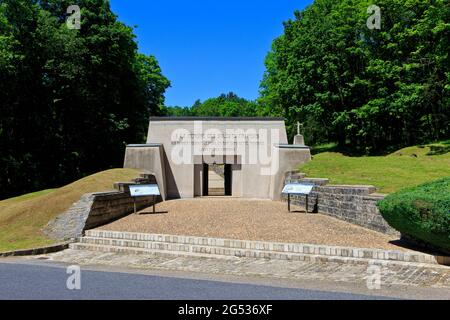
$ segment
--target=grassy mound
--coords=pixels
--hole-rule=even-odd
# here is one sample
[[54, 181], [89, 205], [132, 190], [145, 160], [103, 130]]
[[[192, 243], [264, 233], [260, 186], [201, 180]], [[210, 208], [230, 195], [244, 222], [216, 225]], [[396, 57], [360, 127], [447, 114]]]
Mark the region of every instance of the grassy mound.
[[447, 141], [442, 143], [411, 147], [399, 150], [387, 156], [361, 157], [351, 157], [335, 152], [325, 152], [314, 155], [312, 161], [306, 164], [301, 166], [300, 170], [305, 173], [310, 177], [320, 177], [329, 178], [331, 183], [336, 184], [366, 184], [373, 185], [379, 188], [379, 192], [390, 193], [397, 191], [405, 187], [408, 187], [450, 176], [450, 154]]
[[420, 186], [404, 189], [399, 192], [389, 195], [378, 204], [381, 213], [385, 220], [394, 228], [406, 236], [439, 250], [450, 254], [450, 177], [433, 182], [420, 185]]
[[0, 252], [5, 251], [29, 248], [50, 244], [54, 241], [45, 237], [41, 230], [50, 220], [66, 210], [85, 193], [112, 190], [113, 183], [119, 181], [129, 181], [139, 175], [139, 171], [130, 169], [112, 169], [88, 176], [66, 186], [56, 189], [46, 190], [0, 201]]

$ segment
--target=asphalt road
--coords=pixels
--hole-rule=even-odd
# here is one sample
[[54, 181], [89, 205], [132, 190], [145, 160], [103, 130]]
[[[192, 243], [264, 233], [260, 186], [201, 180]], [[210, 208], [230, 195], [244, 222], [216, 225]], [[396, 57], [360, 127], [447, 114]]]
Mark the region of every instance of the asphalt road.
[[[65, 266], [45, 264], [0, 263], [0, 299], [6, 300], [15, 299], [23, 300], [34, 299], [47, 299], [51, 300], [70, 299], [130, 299], [193, 300], [201, 299], [210, 300], [216, 299], [225, 300], [233, 299], [238, 300], [252, 299], [263, 300], [284, 300], [337, 299], [360, 300], [375, 299], [377, 297], [352, 294], [289, 288], [284, 288], [259, 285], [168, 277], [131, 273], [103, 271], [81, 270], [80, 275], [81, 289], [69, 290], [66, 283], [71, 274], [67, 274]], [[74, 285], [77, 281], [69, 281]]]

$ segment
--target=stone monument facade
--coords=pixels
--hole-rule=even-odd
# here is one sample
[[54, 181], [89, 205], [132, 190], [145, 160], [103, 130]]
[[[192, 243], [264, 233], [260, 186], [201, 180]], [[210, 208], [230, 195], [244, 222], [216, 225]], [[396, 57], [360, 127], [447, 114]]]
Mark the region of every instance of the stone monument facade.
[[279, 118], [245, 118], [155, 117], [150, 119], [147, 143], [140, 145], [128, 145], [125, 154], [124, 167], [145, 170], [154, 174], [158, 183], [163, 199], [182, 198], [189, 198], [208, 195], [208, 172], [212, 165], [221, 165], [224, 169], [224, 189], [226, 195], [235, 197], [254, 198], [280, 199], [284, 181], [285, 173], [297, 169], [299, 165], [311, 159], [310, 149], [302, 143], [288, 144], [284, 120]]

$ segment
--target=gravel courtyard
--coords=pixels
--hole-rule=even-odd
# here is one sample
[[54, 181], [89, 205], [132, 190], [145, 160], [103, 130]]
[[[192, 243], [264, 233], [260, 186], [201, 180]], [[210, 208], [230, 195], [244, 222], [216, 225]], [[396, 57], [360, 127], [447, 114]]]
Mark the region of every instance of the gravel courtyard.
[[[407, 250], [388, 242], [397, 239], [383, 234], [350, 224], [322, 214], [306, 214], [302, 212], [288, 212], [286, 204], [278, 201], [232, 198], [210, 198], [203, 198], [172, 200], [156, 204], [156, 214], [152, 214], [152, 208], [147, 208], [141, 211], [139, 215], [132, 214], [114, 222], [99, 228], [104, 230], [201, 236], [251, 240], [259, 240], [358, 247], [403, 250]], [[294, 206], [291, 209], [301, 209]]]

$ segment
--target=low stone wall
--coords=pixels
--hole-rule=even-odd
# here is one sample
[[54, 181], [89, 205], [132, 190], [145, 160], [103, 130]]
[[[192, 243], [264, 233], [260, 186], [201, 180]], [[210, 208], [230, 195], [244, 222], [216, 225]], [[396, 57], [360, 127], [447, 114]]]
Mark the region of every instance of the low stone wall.
[[77, 250], [85, 250], [128, 253], [135, 254], [174, 255], [178, 256], [189, 255], [200, 255], [204, 257], [209, 255], [220, 256], [228, 256], [256, 258], [324, 262], [333, 262], [357, 264], [368, 264], [411, 263], [441, 264], [450, 265], [450, 257], [413, 251], [404, 251], [349, 247], [264, 241], [246, 240], [180, 235], [157, 234], [114, 231], [96, 229], [87, 231], [85, 237], [81, 238], [80, 242], [71, 244], [71, 248]]
[[[117, 183], [113, 186], [118, 190], [113, 191], [90, 193], [85, 194], [65, 212], [53, 219], [44, 227], [43, 232], [52, 239], [69, 239], [78, 238], [82, 236], [85, 230], [94, 228], [108, 223], [123, 217], [134, 212], [134, 199], [130, 196], [129, 189], [129, 185], [139, 183], [143, 184], [156, 182], [154, 175], [144, 174], [139, 178], [135, 179], [135, 182]], [[140, 210], [153, 205], [153, 196], [147, 197], [136, 197], [136, 209]], [[155, 197], [156, 203], [162, 201], [161, 196]]]
[[[123, 217], [133, 212], [134, 212], [134, 201], [128, 192], [121, 192], [117, 191], [115, 192], [105, 192], [92, 194], [93, 198], [92, 205], [90, 208], [89, 214], [86, 220], [84, 229], [91, 229], [118, 219]], [[143, 209], [153, 204], [153, 196], [147, 197], [135, 197], [137, 211]], [[161, 201], [160, 197], [154, 197], [157, 202]]]
[[[315, 186], [308, 199], [308, 206], [310, 211], [317, 212], [335, 217], [342, 220], [379, 232], [391, 235], [399, 236], [400, 234], [394, 229], [390, 227], [381, 215], [376, 204], [385, 197], [385, 195], [375, 193], [376, 189], [374, 186], [358, 185], [328, 185], [328, 179], [322, 179], [306, 178], [304, 174], [289, 173], [286, 177], [286, 183], [294, 182], [313, 183]], [[299, 195], [291, 195], [291, 204], [304, 207], [306, 197]], [[287, 201], [287, 196], [283, 196], [283, 201]]]

